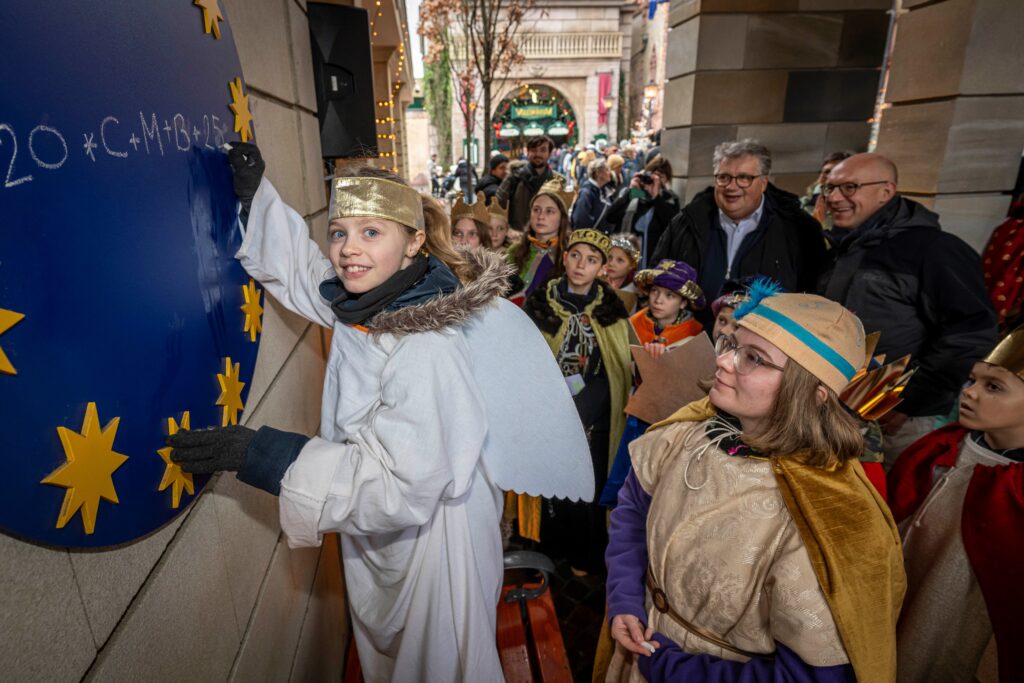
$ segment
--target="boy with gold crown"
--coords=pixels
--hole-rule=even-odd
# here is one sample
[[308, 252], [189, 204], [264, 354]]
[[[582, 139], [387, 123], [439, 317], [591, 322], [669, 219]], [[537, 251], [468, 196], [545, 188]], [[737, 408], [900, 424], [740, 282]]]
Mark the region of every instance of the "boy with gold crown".
[[[437, 201], [414, 190], [402, 178], [373, 167], [354, 168], [332, 182], [326, 256], [311, 238], [304, 219], [285, 205], [264, 172], [258, 148], [243, 142], [229, 152], [246, 235], [236, 258], [273, 296], [292, 312], [333, 330], [323, 390], [320, 435], [312, 438], [264, 427], [255, 432], [243, 426], [180, 433], [169, 440], [174, 461], [190, 472], [237, 471], [239, 480], [279, 496], [280, 523], [291, 547], [320, 545], [324, 533], [339, 532], [355, 641], [365, 681], [501, 681], [502, 670], [496, 646], [496, 608], [503, 572], [499, 522], [503, 489], [550, 497], [591, 498], [594, 486], [585, 437], [565, 384], [542, 339], [520, 309], [501, 299], [509, 272], [503, 258], [486, 250], [458, 253], [451, 246], [449, 221]], [[531, 430], [524, 431], [507, 404], [536, 406]]]
[[1024, 656], [1019, 644], [1020, 616], [1024, 610], [1024, 585], [1016, 574], [1024, 562], [1024, 361], [1024, 328], [1017, 328], [986, 357], [975, 364], [960, 397], [959, 421], [921, 438], [900, 455], [889, 474], [889, 501], [902, 532], [909, 589], [898, 629], [900, 681], [974, 681], [989, 662], [985, 654], [994, 639], [1000, 681], [1024, 681]]
[[[596, 491], [603, 489], [610, 462], [620, 439], [625, 422], [624, 408], [630, 385], [629, 327], [627, 311], [613, 289], [597, 277], [606, 263], [610, 247], [610, 238], [595, 229], [579, 229], [570, 234], [563, 257], [564, 275], [536, 290], [526, 301], [524, 311], [540, 328], [573, 392], [580, 419], [588, 432]], [[597, 504], [551, 502], [555, 522], [546, 526], [544, 541], [568, 556], [571, 566], [579, 573], [600, 572], [603, 568], [603, 553], [607, 538], [605, 512]], [[521, 527], [532, 517], [520, 516]]]

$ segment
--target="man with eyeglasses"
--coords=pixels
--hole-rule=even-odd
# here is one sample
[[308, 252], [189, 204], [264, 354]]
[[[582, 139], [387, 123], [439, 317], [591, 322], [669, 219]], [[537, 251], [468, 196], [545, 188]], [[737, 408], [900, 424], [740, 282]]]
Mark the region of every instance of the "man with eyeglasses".
[[893, 360], [911, 353], [915, 374], [902, 396], [903, 402], [882, 420], [887, 467], [908, 445], [935, 429], [951, 410], [956, 397], [971, 368], [996, 342], [996, 319], [984, 285], [979, 255], [958, 237], [942, 231], [937, 214], [897, 193], [898, 172], [893, 162], [879, 154], [857, 154], [835, 165], [821, 189], [837, 232], [842, 235], [830, 253], [833, 262], [819, 280], [819, 292], [856, 313], [868, 331], [882, 332], [876, 351]]
[[[798, 196], [779, 189], [770, 182], [771, 154], [766, 147], [751, 139], [720, 143], [714, 151], [714, 186], [700, 192], [674, 218], [656, 246], [650, 262], [656, 263], [663, 259], [681, 260], [695, 267], [699, 275], [699, 283], [709, 300], [717, 298], [726, 280], [739, 280], [749, 276], [764, 275], [777, 281], [788, 291], [814, 291], [825, 256], [825, 245], [818, 222], [801, 209]], [[705, 310], [701, 321], [709, 331], [713, 322]]]

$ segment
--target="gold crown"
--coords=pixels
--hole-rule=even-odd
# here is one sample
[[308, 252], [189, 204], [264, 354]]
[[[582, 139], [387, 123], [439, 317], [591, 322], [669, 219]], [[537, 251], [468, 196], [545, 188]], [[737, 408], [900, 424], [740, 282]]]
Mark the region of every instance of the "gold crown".
[[463, 218], [470, 218], [485, 226], [489, 225], [488, 211], [486, 205], [483, 193], [477, 193], [475, 202], [471, 205], [464, 202], [463, 195], [460, 193], [457, 197], [451, 213], [451, 222], [453, 225], [459, 220]]
[[585, 243], [599, 250], [607, 261], [611, 246], [611, 242], [607, 235], [597, 230], [587, 228], [574, 230], [569, 236], [566, 246], [566, 250], [579, 243]]
[[425, 222], [420, 195], [417, 191], [406, 185], [390, 180], [372, 177], [342, 177], [334, 179], [332, 189], [331, 213], [329, 219], [352, 217], [375, 217], [388, 219], [417, 230], [425, 230]]
[[503, 206], [496, 197], [493, 197], [487, 207], [488, 215], [498, 217], [507, 222], [508, 220], [508, 205], [506, 204]]
[[983, 360], [983, 362], [1002, 367], [1024, 379], [1024, 326], [1018, 328], [1005, 337]]
[[543, 194], [549, 195], [561, 204], [562, 208], [568, 213], [576, 197], [576, 191], [570, 191], [568, 192], [563, 190], [564, 182], [563, 178], [556, 176], [544, 183], [539, 190], [536, 196]]

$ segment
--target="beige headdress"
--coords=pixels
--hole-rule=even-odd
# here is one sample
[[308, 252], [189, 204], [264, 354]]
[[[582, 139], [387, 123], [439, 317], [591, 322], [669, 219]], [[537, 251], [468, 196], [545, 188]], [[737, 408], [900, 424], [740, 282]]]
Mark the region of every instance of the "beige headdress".
[[489, 216], [493, 216], [498, 217], [507, 222], [508, 220], [508, 204], [502, 205], [495, 196], [491, 200], [487, 207]]
[[564, 179], [556, 176], [544, 183], [535, 196], [546, 195], [551, 197], [562, 206], [563, 209], [568, 213], [576, 197], [576, 191], [563, 191]]
[[331, 213], [329, 219], [352, 217], [377, 217], [395, 221], [416, 230], [425, 230], [425, 222], [420, 194], [415, 190], [403, 184], [386, 179], [370, 177], [343, 177], [334, 179], [332, 189]]
[[1024, 326], [1018, 328], [1005, 337], [983, 360], [983, 362], [1002, 367], [1024, 379]]
[[459, 220], [463, 218], [470, 218], [485, 226], [489, 225], [488, 211], [483, 193], [477, 193], [476, 200], [472, 205], [465, 203], [462, 193], [457, 196], [451, 212], [451, 222], [453, 225]]

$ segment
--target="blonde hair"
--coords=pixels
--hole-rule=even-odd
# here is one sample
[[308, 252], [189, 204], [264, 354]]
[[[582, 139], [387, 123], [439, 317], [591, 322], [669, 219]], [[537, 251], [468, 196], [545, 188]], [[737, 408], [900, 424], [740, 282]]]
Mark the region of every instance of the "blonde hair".
[[[835, 392], [825, 386], [811, 373], [790, 359], [785, 366], [780, 387], [773, 406], [763, 422], [769, 426], [764, 432], [754, 437], [744, 435], [744, 441], [757, 450], [772, 456], [787, 456], [802, 450], [810, 451], [805, 461], [811, 466], [825, 468], [857, 458], [863, 453], [864, 439], [856, 419], [846, 411]], [[827, 394], [824, 401], [819, 400], [818, 387], [822, 387]]]
[[[452, 227], [447, 213], [438, 201], [428, 195], [420, 194], [425, 225], [425, 240], [423, 248], [426, 252], [440, 260], [464, 282], [468, 281], [472, 275], [470, 266], [453, 246], [451, 235]], [[368, 165], [345, 167], [338, 175], [342, 177], [368, 177], [388, 180], [409, 186], [408, 182], [396, 174]], [[416, 233], [415, 228], [405, 225], [410, 237]]]

